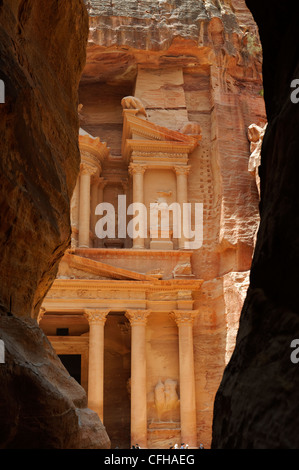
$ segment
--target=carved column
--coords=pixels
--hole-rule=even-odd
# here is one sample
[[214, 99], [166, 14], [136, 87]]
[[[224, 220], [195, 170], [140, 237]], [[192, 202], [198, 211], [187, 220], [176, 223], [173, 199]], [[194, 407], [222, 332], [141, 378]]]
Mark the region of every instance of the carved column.
[[75, 188], [73, 194], [71, 204], [71, 223], [73, 232], [78, 233], [79, 223], [79, 210], [80, 190], [80, 177], [78, 177]]
[[84, 313], [88, 320], [90, 329], [89, 332], [89, 359], [88, 382], [88, 407], [97, 413], [102, 421], [103, 423], [103, 411], [104, 389], [104, 327], [109, 310], [91, 309], [86, 309]]
[[[146, 170], [146, 166], [139, 164], [131, 164], [129, 168], [130, 173], [133, 177], [133, 204], [139, 203], [142, 204], [144, 203], [144, 174]], [[133, 248], [138, 249], [144, 249], [145, 243], [145, 239], [140, 237], [133, 238]], [[140, 218], [142, 226], [141, 229], [143, 231], [146, 220], [141, 220], [141, 216]]]
[[[107, 181], [103, 178], [99, 178], [98, 182], [98, 186], [97, 205], [98, 205], [104, 202], [104, 191], [106, 184], [107, 186]], [[96, 238], [96, 247], [99, 248], [103, 247], [103, 240]]]
[[131, 445], [139, 444], [143, 448], [147, 448], [147, 394], [146, 371], [146, 325], [148, 317], [150, 314], [150, 310], [127, 310], [126, 315], [131, 325], [131, 409]]
[[181, 430], [181, 441], [189, 445], [189, 447], [197, 447], [196, 407], [195, 388], [194, 356], [193, 347], [193, 326], [194, 318], [199, 311], [190, 311], [178, 310], [171, 313], [171, 315], [175, 320], [179, 330], [179, 359], [180, 381], [180, 408]]
[[91, 180], [91, 176], [96, 173], [97, 169], [87, 164], [83, 163], [81, 166], [80, 183], [80, 198], [79, 221], [79, 247], [84, 248], [89, 248], [90, 228], [90, 198]]
[[91, 182], [91, 207], [90, 222], [90, 226], [92, 234], [93, 234], [94, 240], [93, 246], [97, 248], [97, 239], [95, 234], [95, 230], [96, 222], [97, 217], [95, 213], [96, 207], [98, 204], [98, 189], [100, 181], [99, 177], [96, 175], [92, 177]]
[[179, 228], [181, 235], [179, 241], [179, 249], [185, 249], [185, 240], [183, 222], [183, 215], [184, 203], [188, 203], [188, 175], [190, 170], [190, 166], [176, 166], [174, 169], [176, 174], [177, 180], [177, 201], [181, 208], [181, 220], [179, 220]]

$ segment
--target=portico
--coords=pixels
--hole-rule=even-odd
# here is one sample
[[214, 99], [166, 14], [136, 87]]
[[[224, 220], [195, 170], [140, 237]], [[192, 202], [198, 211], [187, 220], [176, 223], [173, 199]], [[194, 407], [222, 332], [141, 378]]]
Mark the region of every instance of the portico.
[[[158, 419], [156, 411], [159, 406], [159, 396], [155, 398], [156, 378], [176, 380], [179, 387], [180, 419], [175, 409], [167, 411], [177, 417], [176, 428], [190, 442], [196, 442], [196, 424], [190, 422], [190, 416], [196, 417], [194, 397], [188, 390], [190, 384], [194, 384], [194, 370], [192, 366], [185, 367], [189, 361], [193, 362], [192, 347], [192, 327], [190, 322], [186, 327], [186, 319], [193, 319], [197, 313], [193, 308], [193, 294], [199, 290], [202, 282], [191, 277], [182, 279], [162, 280], [157, 275], [144, 275], [130, 270], [132, 279], [128, 279], [128, 270], [122, 273], [127, 279], [114, 279], [121, 276], [121, 267], [117, 272], [106, 265], [106, 280], [95, 279], [95, 272], [103, 278], [104, 270], [103, 262], [97, 266], [94, 260], [93, 269], [93, 279], [56, 279], [43, 305], [43, 313], [40, 317], [40, 325], [46, 333], [56, 317], [56, 324], [59, 325], [59, 318], [63, 318], [66, 323], [68, 317], [71, 325], [75, 316], [88, 323], [82, 335], [75, 337], [60, 337], [50, 334], [49, 338], [57, 352], [65, 351], [72, 340], [72, 354], [80, 354], [84, 343], [84, 385], [88, 394], [88, 406], [97, 412], [105, 424], [104, 399], [104, 360], [105, 326], [108, 317], [121, 311], [129, 323], [131, 342], [130, 348], [131, 358], [129, 392], [131, 407], [130, 427], [132, 444], [137, 443], [142, 447], [152, 446], [151, 437], [153, 422]], [[171, 330], [171, 347], [168, 353], [164, 350], [159, 352], [159, 348], [154, 339], [158, 333], [161, 317], [166, 329]], [[79, 255], [81, 251], [76, 249], [75, 253], [68, 253], [64, 261], [70, 267], [76, 266], [77, 274], [84, 269]], [[165, 364], [160, 371], [157, 365], [154, 376], [152, 372], [153, 362], [153, 350], [155, 355], [163, 354]], [[176, 351], [177, 363], [173, 364], [171, 350]], [[169, 377], [164, 369], [169, 364], [169, 372], [176, 371]], [[185, 261], [191, 253], [184, 253]], [[163, 429], [164, 438], [168, 431]], [[66, 265], [61, 268], [66, 271]]]

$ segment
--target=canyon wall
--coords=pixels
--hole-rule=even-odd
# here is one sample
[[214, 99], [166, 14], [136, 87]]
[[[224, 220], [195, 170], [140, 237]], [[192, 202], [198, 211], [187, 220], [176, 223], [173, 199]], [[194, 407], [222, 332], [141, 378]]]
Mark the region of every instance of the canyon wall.
[[262, 149], [260, 173], [261, 199], [260, 209], [261, 221], [251, 273], [250, 287], [242, 312], [235, 350], [224, 374], [215, 402], [213, 433], [213, 448], [296, 449], [299, 445], [298, 432], [298, 395], [299, 377], [296, 353], [294, 363], [291, 359], [291, 342], [299, 337], [299, 314], [297, 290], [298, 272], [298, 159], [299, 139], [297, 130], [299, 111], [298, 105], [291, 101], [291, 81], [299, 78], [299, 48], [297, 38], [299, 7], [290, 2], [246, 0], [259, 27], [264, 57], [264, 90], [268, 122]]
[[[121, 158], [122, 112], [121, 101], [124, 96], [133, 95], [142, 101], [149, 121], [172, 130], [190, 134], [201, 134], [200, 146], [191, 154], [189, 164], [191, 168], [188, 185], [188, 200], [192, 203], [204, 203], [204, 245], [192, 254], [192, 272], [196, 278], [204, 281], [200, 291], [194, 296], [195, 306], [199, 311], [194, 325], [194, 340], [198, 441], [209, 447], [211, 442], [213, 403], [225, 367], [234, 348], [240, 313], [249, 283], [249, 273], [259, 219], [259, 194], [255, 176], [248, 171], [250, 152], [247, 128], [254, 123], [263, 127], [266, 122], [263, 96], [262, 73], [262, 54], [256, 25], [243, 1], [146, 1], [107, 1], [85, 0], [90, 18], [90, 31], [87, 52], [87, 61], [80, 84], [81, 126], [85, 131], [107, 143], [112, 157]], [[149, 359], [148, 372], [155, 370], [154, 363]], [[103, 164], [103, 176], [107, 169]]]
[[68, 448], [109, 446], [109, 440], [97, 415], [86, 409], [86, 395], [64, 369], [36, 322], [40, 306], [56, 275], [59, 260], [70, 243], [70, 201], [79, 169], [80, 157], [78, 145], [78, 86], [86, 55], [86, 43], [88, 32], [88, 18], [83, 2], [76, 0], [68, 2], [24, 0], [2, 0], [0, 4], [0, 77], [5, 85], [5, 103], [0, 105], [1, 174], [0, 197], [0, 236], [1, 258], [0, 307], [0, 339], [5, 343], [5, 364], [0, 364], [0, 448]]

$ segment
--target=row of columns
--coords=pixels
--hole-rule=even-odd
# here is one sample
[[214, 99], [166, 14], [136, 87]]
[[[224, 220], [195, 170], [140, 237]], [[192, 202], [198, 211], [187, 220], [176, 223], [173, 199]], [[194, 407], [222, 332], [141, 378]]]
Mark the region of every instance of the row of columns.
[[[90, 248], [90, 236], [91, 228], [96, 226], [95, 207], [103, 201], [103, 196], [104, 188], [107, 183], [103, 178], [99, 177], [99, 169], [87, 163], [82, 163], [80, 173], [74, 193], [73, 198], [77, 202], [75, 212], [73, 215], [75, 222], [78, 226], [78, 246], [81, 248]], [[130, 164], [129, 171], [133, 178], [133, 203], [139, 203], [144, 204], [144, 174], [147, 168], [144, 164]], [[184, 203], [188, 203], [188, 177], [190, 166], [174, 166], [174, 170], [177, 178], [177, 201], [182, 209]], [[145, 249], [145, 239], [137, 236], [133, 241], [133, 249]], [[183, 221], [179, 220], [180, 225], [179, 230], [181, 235], [179, 239], [179, 249], [185, 249], [185, 240], [183, 226]]]
[[[137, 443], [143, 448], [147, 448], [147, 391], [146, 368], [146, 325], [151, 310], [137, 310], [129, 309], [125, 314], [131, 325], [131, 444]], [[178, 327], [179, 339], [180, 400], [181, 439], [192, 447], [197, 447], [195, 387], [193, 341], [193, 322], [197, 311], [176, 310], [170, 313]], [[104, 326], [110, 310], [92, 309], [87, 309], [84, 313], [90, 324], [89, 342], [88, 407], [97, 412], [102, 421], [104, 420], [103, 412], [104, 392]]]
[[[147, 165], [132, 163], [129, 168], [129, 171], [133, 178], [133, 203], [140, 203], [144, 204], [144, 174], [147, 169]], [[182, 166], [174, 166], [173, 169], [176, 173], [177, 185], [177, 201], [183, 209], [183, 204], [188, 202], [188, 177], [190, 169], [190, 166], [180, 165]], [[179, 239], [179, 249], [184, 249], [186, 240], [185, 241], [183, 226], [183, 220], [179, 220], [180, 227], [179, 228], [179, 232], [181, 235]], [[138, 249], [144, 249], [145, 245], [145, 239], [138, 237], [133, 240], [133, 248]]]

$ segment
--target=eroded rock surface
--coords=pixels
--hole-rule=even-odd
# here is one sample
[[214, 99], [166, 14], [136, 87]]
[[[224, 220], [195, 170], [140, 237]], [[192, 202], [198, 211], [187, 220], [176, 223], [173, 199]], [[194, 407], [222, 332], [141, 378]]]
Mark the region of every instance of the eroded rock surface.
[[84, 390], [68, 373], [59, 360], [52, 347], [35, 320], [28, 318], [9, 317], [0, 314], [0, 339], [4, 341], [5, 347], [5, 364], [1, 364], [0, 371], [1, 384], [0, 393], [0, 415], [1, 419], [0, 442], [0, 448], [13, 449], [72, 449], [109, 448], [109, 440], [104, 427], [96, 414], [87, 408], [87, 398]]
[[35, 321], [42, 301], [56, 275], [58, 263], [70, 241], [70, 201], [79, 169], [77, 92], [81, 73], [85, 62], [88, 19], [83, 2], [70, 0], [66, 2], [25, 0], [2, 0], [0, 4], [0, 77], [5, 84], [5, 104], [0, 105], [1, 176], [0, 195], [0, 240], [1, 256], [0, 309], [0, 337], [5, 342], [6, 363], [0, 366], [1, 397], [0, 412], [1, 431], [0, 436], [0, 448], [80, 448], [108, 446], [109, 441], [98, 417], [87, 409], [83, 390], [70, 379]]
[[81, 2], [39, 2], [18, 0], [14, 2], [2, 1], [0, 7], [0, 60], [1, 78], [5, 84], [5, 104], [0, 106], [1, 165], [0, 212], [1, 233], [0, 237], [2, 277], [0, 287], [0, 305], [18, 316], [33, 316], [37, 314], [42, 300], [55, 277], [58, 261], [69, 243], [70, 237], [69, 209], [71, 197], [79, 168], [77, 98], [78, 83], [85, 60], [85, 52], [87, 29], [87, 18]]

